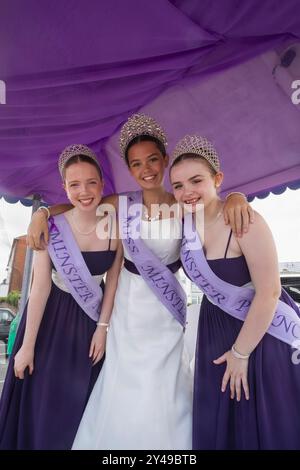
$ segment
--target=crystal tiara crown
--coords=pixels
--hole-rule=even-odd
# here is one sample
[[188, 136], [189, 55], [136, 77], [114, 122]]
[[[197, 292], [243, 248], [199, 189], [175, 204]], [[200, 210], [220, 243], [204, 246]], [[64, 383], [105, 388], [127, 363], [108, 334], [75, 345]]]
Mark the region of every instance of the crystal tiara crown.
[[193, 154], [198, 155], [206, 159], [209, 164], [213, 167], [216, 172], [220, 172], [220, 165], [219, 158], [217, 152], [211, 142], [204, 137], [196, 135], [187, 135], [178, 142], [172, 154], [172, 165], [176, 159], [180, 156], [184, 154]]
[[85, 145], [81, 144], [72, 144], [64, 149], [60, 155], [59, 157], [58, 164], [59, 171], [62, 177], [63, 177], [63, 171], [66, 164], [71, 158], [77, 155], [83, 155], [88, 157], [92, 159], [98, 166], [101, 173], [101, 168], [96, 155], [90, 148]]
[[151, 117], [141, 113], [139, 114], [135, 114], [128, 118], [126, 122], [123, 126], [120, 133], [120, 149], [122, 158], [125, 158], [126, 151], [129, 144], [135, 137], [143, 135], [148, 135], [153, 137], [157, 139], [165, 146], [167, 145], [167, 140], [165, 132], [161, 126]]

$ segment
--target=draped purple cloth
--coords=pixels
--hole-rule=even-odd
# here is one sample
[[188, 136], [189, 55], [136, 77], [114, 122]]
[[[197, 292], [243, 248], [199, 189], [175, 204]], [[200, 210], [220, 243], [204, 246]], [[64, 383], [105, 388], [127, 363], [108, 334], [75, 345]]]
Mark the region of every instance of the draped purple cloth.
[[[22, 197], [38, 192], [49, 203], [65, 200], [56, 164], [59, 152], [67, 145], [78, 142], [90, 145], [100, 157], [106, 181], [106, 193], [137, 189], [119, 155], [118, 138], [120, 126], [131, 113], [142, 110], [156, 117], [167, 130], [170, 152], [177, 140], [187, 133], [197, 132], [210, 138], [218, 149], [225, 174], [224, 191], [236, 189], [254, 194], [280, 186], [296, 186], [300, 180], [299, 150], [300, 146], [300, 106], [291, 102], [291, 82], [300, 78], [300, 9], [298, 0], [290, 0], [283, 3], [279, 0], [226, 1], [210, 0], [155, 0], [100, 0], [29, 0], [22, 2], [15, 0], [0, 0], [0, 79], [6, 83], [6, 104], [0, 104], [0, 194]], [[286, 47], [295, 43], [296, 56], [289, 68], [277, 67]]]

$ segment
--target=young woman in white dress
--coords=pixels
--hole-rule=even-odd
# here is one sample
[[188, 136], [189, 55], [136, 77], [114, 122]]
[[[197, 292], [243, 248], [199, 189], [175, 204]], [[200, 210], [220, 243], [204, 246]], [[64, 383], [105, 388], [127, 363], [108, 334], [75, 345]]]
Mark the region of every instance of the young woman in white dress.
[[[192, 381], [188, 360], [185, 360], [183, 328], [147, 285], [141, 275], [129, 271], [126, 266], [131, 259], [128, 250], [124, 245], [125, 265], [120, 274], [106, 345], [106, 357], [102, 372], [93, 389], [74, 442], [73, 449], [191, 449], [192, 439]], [[151, 206], [155, 204], [174, 205], [174, 197], [163, 188], [164, 173], [169, 162], [165, 150], [165, 136], [153, 120], [140, 115], [140, 119], [130, 119], [121, 130], [126, 143], [121, 148], [130, 172], [141, 188], [143, 203], [148, 210], [141, 223], [141, 236], [144, 242], [166, 266], [178, 260], [181, 240], [180, 222], [178, 218], [163, 218], [161, 213], [151, 213]], [[170, 232], [174, 236], [170, 240]]]

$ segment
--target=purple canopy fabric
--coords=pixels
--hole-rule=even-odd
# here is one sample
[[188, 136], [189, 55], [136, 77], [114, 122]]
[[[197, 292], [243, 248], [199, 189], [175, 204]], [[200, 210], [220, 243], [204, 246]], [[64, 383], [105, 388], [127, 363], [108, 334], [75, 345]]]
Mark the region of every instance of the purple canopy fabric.
[[[65, 200], [57, 168], [57, 156], [65, 146], [74, 143], [88, 144], [97, 152], [103, 166], [107, 193], [135, 189], [134, 183], [119, 155], [118, 138], [120, 126], [132, 112], [143, 111], [156, 117], [167, 130], [170, 153], [176, 141], [187, 133], [200, 133], [213, 141], [220, 155], [225, 176], [224, 191], [241, 190], [249, 194], [265, 194], [273, 188], [297, 187], [300, 180], [300, 106], [291, 102], [291, 82], [300, 78], [300, 16], [298, 0], [289, 0], [283, 3], [279, 0], [227, 0], [223, 2], [216, 0], [88, 0], [29, 0], [22, 2], [15, 0], [0, 0], [0, 79], [6, 83], [6, 104], [0, 104], [0, 193], [21, 198], [39, 193], [46, 202], [53, 203]], [[287, 68], [280, 64], [288, 47], [292, 47], [297, 55]]]

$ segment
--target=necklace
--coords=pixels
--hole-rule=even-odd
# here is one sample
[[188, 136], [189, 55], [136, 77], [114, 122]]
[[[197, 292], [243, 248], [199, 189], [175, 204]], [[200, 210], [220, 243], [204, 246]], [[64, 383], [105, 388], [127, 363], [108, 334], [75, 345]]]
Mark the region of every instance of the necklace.
[[144, 217], [147, 221], [151, 222], [157, 220], [161, 219], [160, 218], [160, 211], [157, 212], [157, 213], [154, 217], [150, 217], [148, 213], [148, 210], [146, 209], [144, 209]]
[[[158, 210], [158, 211], [155, 216], [151, 217], [150, 215], [149, 217], [149, 213], [144, 201], [143, 202], [144, 209], [143, 211], [143, 215], [146, 221], [150, 222], [155, 221], [160, 219], [162, 210]], [[167, 198], [166, 196], [164, 197], [165, 201], [155, 204], [151, 204], [152, 207], [152, 205], [159, 206], [163, 204], [168, 204], [168, 203], [170, 199], [169, 195], [167, 193]]]
[[222, 213], [222, 210], [220, 210], [217, 214], [215, 218], [212, 222], [208, 224], [204, 223], [204, 227], [205, 229], [209, 228], [216, 223], [216, 222]]
[[74, 215], [74, 211], [71, 211], [72, 223], [72, 224], [74, 228], [79, 234], [84, 235], [88, 235], [92, 233], [96, 229], [97, 225], [97, 223], [94, 225], [92, 229], [86, 232], [81, 231], [76, 225]]

